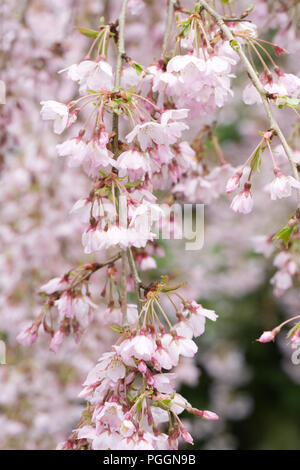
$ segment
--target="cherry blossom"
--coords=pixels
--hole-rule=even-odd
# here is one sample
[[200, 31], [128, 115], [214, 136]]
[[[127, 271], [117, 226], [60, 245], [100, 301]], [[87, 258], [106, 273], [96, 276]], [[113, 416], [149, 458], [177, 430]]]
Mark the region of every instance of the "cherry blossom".
[[61, 134], [66, 128], [70, 124], [70, 120], [68, 107], [64, 104], [53, 100], [49, 100], [47, 101], [42, 101], [41, 104], [42, 105], [41, 114], [43, 120], [54, 120], [54, 133]]
[[251, 212], [253, 208], [253, 199], [249, 188], [245, 186], [245, 188], [238, 194], [233, 199], [230, 207], [231, 207], [233, 211], [245, 214], [247, 214]]
[[300, 189], [300, 184], [294, 177], [290, 176], [286, 176], [278, 170], [275, 175], [275, 179], [271, 183], [266, 186], [265, 190], [270, 193], [271, 200], [275, 200], [291, 196], [292, 188]]

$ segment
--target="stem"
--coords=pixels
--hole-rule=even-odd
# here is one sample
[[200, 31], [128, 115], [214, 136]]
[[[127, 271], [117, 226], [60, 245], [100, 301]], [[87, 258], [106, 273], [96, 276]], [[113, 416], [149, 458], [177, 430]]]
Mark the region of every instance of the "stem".
[[274, 169], [274, 171], [278, 170], [278, 168], [275, 161], [274, 154], [273, 154], [269, 140], [266, 140], [269, 151], [272, 161]]
[[222, 165], [226, 164], [227, 162], [225, 158], [224, 154], [219, 143], [219, 140], [217, 136], [213, 134], [212, 135], [211, 139], [216, 152], [219, 158]]
[[169, 45], [170, 37], [172, 29], [173, 21], [174, 9], [176, 2], [176, 0], [168, 0], [168, 12], [167, 16], [166, 27], [163, 41], [162, 52], [162, 59], [166, 58], [168, 46]]
[[138, 273], [133, 255], [131, 248], [129, 248], [128, 251], [128, 258], [134, 282], [135, 287], [135, 291], [137, 299], [138, 312], [140, 313], [142, 306], [142, 302], [140, 296], [140, 291], [142, 284], [142, 282], [140, 278]]
[[300, 315], [296, 315], [298, 316], [295, 316], [291, 318], [290, 318], [279, 325], [274, 329], [280, 329], [285, 325], [290, 322], [296, 320], [300, 318]]
[[[254, 86], [260, 95], [267, 115], [269, 119], [271, 128], [274, 130], [280, 141], [289, 160], [292, 171], [295, 178], [299, 183], [300, 181], [297, 166], [293, 160], [293, 156], [292, 151], [273, 113], [272, 109], [268, 100], [266, 91], [259, 79], [259, 78], [240, 45], [232, 46], [239, 56]], [[205, 0], [199, 0], [199, 2], [204, 9], [212, 16], [223, 33], [230, 42], [234, 40], [234, 37], [230, 29], [226, 25], [221, 15], [219, 15]], [[298, 207], [300, 207], [300, 189], [297, 190], [298, 196]]]
[[[118, 42], [117, 46], [118, 48], [116, 68], [115, 79], [114, 85], [116, 89], [120, 87], [123, 58], [125, 52], [125, 43], [124, 39], [125, 25], [127, 4], [128, 0], [123, 0], [120, 12], [118, 21], [119, 27]], [[126, 251], [122, 250], [121, 253], [122, 264], [121, 277], [121, 302], [123, 318], [123, 324], [126, 325], [127, 321], [127, 256]], [[119, 148], [118, 142], [119, 134], [119, 118], [118, 114], [114, 113], [112, 123], [112, 130], [114, 134], [113, 143], [113, 148], [114, 158], [118, 158]]]

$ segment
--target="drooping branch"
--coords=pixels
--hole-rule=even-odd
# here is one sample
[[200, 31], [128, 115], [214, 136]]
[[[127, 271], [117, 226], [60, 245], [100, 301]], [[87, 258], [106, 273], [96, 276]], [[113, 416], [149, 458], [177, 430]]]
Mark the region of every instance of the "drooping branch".
[[[293, 159], [292, 151], [276, 119], [268, 99], [267, 92], [260, 81], [258, 76], [240, 45], [234, 42], [235, 40], [234, 36], [231, 31], [225, 23], [223, 17], [216, 11], [204, 0], [199, 0], [200, 4], [215, 21], [222, 32], [230, 42], [232, 48], [236, 51], [240, 58], [254, 86], [260, 95], [267, 115], [270, 123], [270, 128], [274, 130], [280, 141], [289, 160], [293, 175], [298, 182], [300, 179], [296, 164]], [[300, 207], [300, 189], [297, 190], [298, 196], [298, 207]]]
[[[115, 77], [114, 85], [116, 89], [120, 87], [122, 68], [123, 59], [125, 52], [125, 41], [124, 37], [125, 29], [126, 13], [128, 0], [123, 0], [118, 20], [119, 30], [118, 29], [117, 58]], [[126, 251], [122, 250], [121, 253], [122, 264], [121, 277], [121, 302], [123, 318], [123, 323], [126, 324], [127, 320], [127, 256]], [[119, 134], [119, 117], [117, 113], [113, 113], [113, 117], [112, 130], [114, 135], [113, 142], [113, 146], [114, 158], [117, 158], [119, 153], [119, 146], [118, 142]]]
[[71, 284], [66, 288], [49, 295], [49, 297], [54, 296], [56, 301], [56, 299], [60, 298], [63, 293], [70, 290], [73, 290], [80, 285], [83, 281], [88, 281], [93, 274], [98, 271], [104, 267], [111, 266], [122, 257], [118, 255], [110, 260], [104, 263], [90, 263], [85, 265], [81, 265], [80, 267], [73, 268], [61, 277], [63, 278], [68, 278], [72, 272], [76, 272], [76, 270], [80, 269], [84, 271], [82, 276], [75, 277]]

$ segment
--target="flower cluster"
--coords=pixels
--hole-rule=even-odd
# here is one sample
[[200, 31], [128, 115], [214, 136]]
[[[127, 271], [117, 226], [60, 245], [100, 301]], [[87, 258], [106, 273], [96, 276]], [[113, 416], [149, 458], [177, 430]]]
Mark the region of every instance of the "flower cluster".
[[[92, 445], [92, 449], [98, 450], [109, 449], [139, 450], [146, 449], [177, 449], [179, 437], [190, 444], [194, 442], [178, 415], [185, 410], [197, 416], [210, 420], [215, 420], [219, 417], [213, 412], [195, 409], [174, 389], [175, 373], [166, 372], [178, 365], [180, 357], [193, 357], [198, 349], [192, 338], [199, 336], [204, 332], [206, 317], [214, 321], [217, 317], [214, 311], [205, 309], [194, 301], [188, 302], [184, 301], [178, 306], [176, 323], [172, 326], [160, 302], [160, 295], [173, 293], [173, 289], [163, 282], [151, 288], [146, 295], [147, 299], [134, 325], [121, 330], [122, 335], [112, 351], [101, 356], [97, 365], [89, 373], [80, 396], [88, 400], [89, 405], [84, 413], [79, 426], [65, 443], [59, 444], [59, 448], [66, 449]], [[167, 433], [162, 431], [169, 423]]]

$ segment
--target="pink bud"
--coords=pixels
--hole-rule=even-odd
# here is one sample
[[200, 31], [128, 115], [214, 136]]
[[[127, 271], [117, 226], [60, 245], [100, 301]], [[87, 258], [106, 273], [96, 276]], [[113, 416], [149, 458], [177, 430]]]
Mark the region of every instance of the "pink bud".
[[265, 343], [269, 342], [274, 341], [275, 337], [278, 332], [275, 329], [271, 331], [267, 331], [263, 332], [263, 333], [257, 341], [261, 343]]
[[268, 131], [264, 133], [264, 137], [266, 140], [270, 140], [272, 138], [273, 134], [273, 133], [272, 131]]
[[41, 323], [40, 321], [36, 321], [38, 322], [34, 323], [28, 328], [19, 333], [19, 334], [16, 339], [17, 339], [18, 343], [19, 343], [24, 346], [30, 346], [36, 341], [39, 327]]
[[144, 375], [145, 375], [147, 371], [147, 367], [146, 363], [142, 360], [140, 360], [138, 364], [138, 368], [139, 372], [143, 374]]
[[207, 410], [203, 410], [203, 413], [202, 418], [208, 420], [219, 420], [219, 416], [215, 413], [211, 411]]
[[155, 382], [153, 376], [149, 370], [146, 373], [147, 384], [151, 387], [155, 384]]
[[292, 344], [299, 342], [300, 338], [300, 330], [296, 330], [296, 331], [291, 338], [291, 343], [294, 343]]
[[181, 435], [182, 439], [190, 444], [193, 444], [193, 439], [189, 432], [185, 429], [187, 428], [181, 427], [180, 432], [181, 430]]
[[63, 331], [59, 330], [58, 330], [53, 336], [49, 347], [51, 351], [55, 353], [58, 351], [59, 347], [63, 341], [64, 335]]
[[288, 53], [286, 52], [288, 51], [283, 48], [277, 45], [274, 45], [274, 48], [276, 56], [279, 57], [283, 54]]
[[238, 172], [229, 179], [226, 186], [226, 193], [229, 194], [236, 190], [237, 189], [239, 185], [242, 174], [241, 172]]
[[208, 420], [218, 420], [219, 418], [219, 416], [215, 413], [211, 411], [207, 410], [200, 410], [196, 408], [189, 408], [188, 411], [194, 415], [202, 418]]

